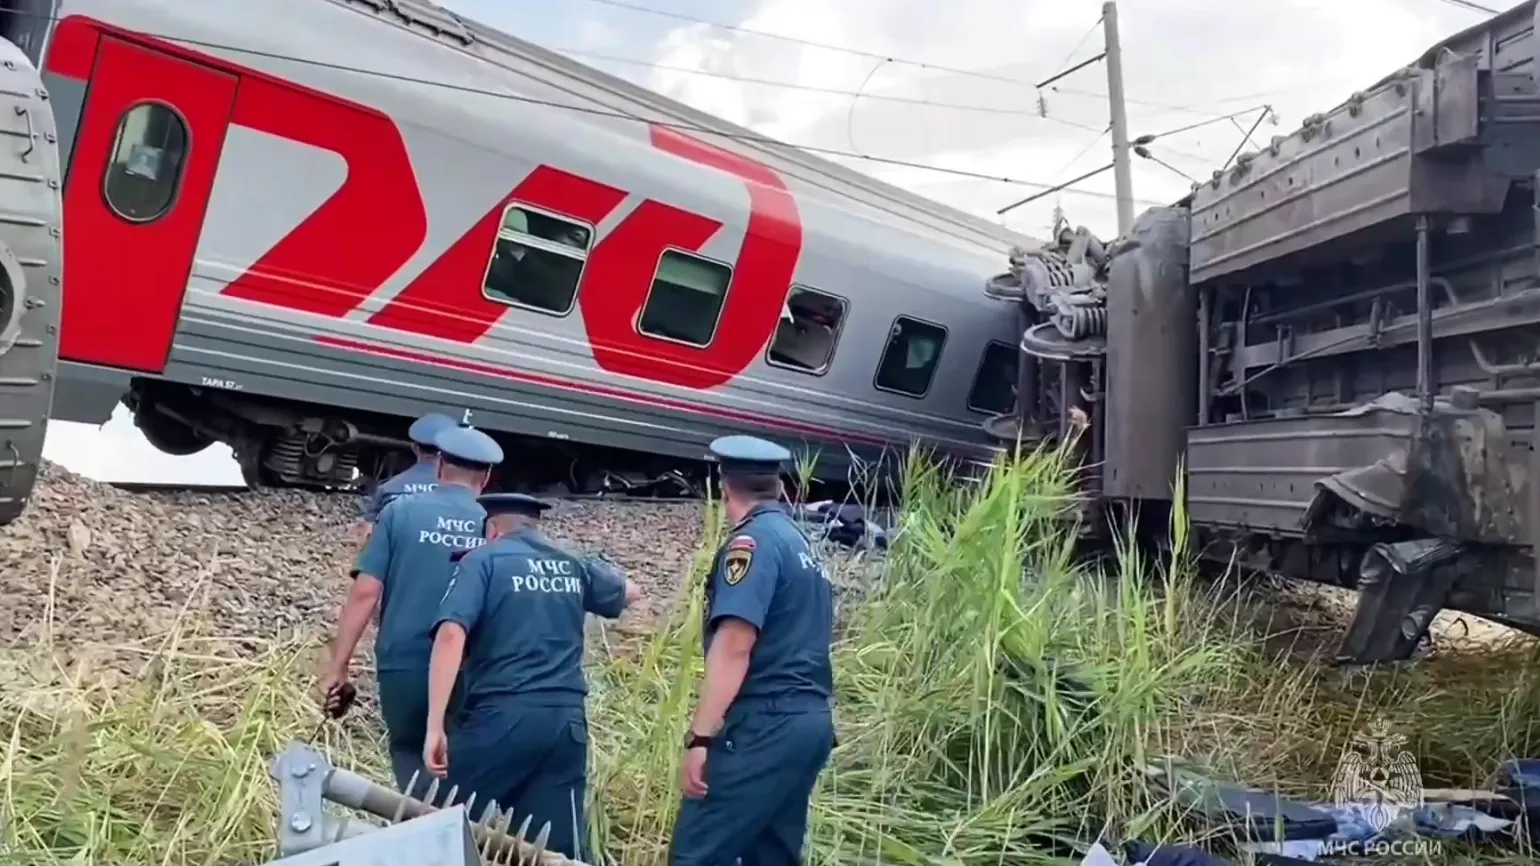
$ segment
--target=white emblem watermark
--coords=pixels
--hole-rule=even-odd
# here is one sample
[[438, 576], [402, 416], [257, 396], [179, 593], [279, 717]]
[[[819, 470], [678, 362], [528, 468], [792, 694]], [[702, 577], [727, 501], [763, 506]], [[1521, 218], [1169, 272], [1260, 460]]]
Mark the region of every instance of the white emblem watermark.
[[[1430, 856], [1440, 854], [1441, 844], [1437, 841], [1412, 836], [1411, 814], [1424, 805], [1424, 789], [1420, 770], [1415, 757], [1405, 746], [1409, 739], [1392, 731], [1385, 719], [1374, 719], [1364, 733], [1354, 735], [1352, 744], [1339, 760], [1332, 783], [1331, 797], [1341, 820], [1346, 819], [1358, 825], [1365, 840], [1332, 844], [1322, 853], [1352, 856]], [[1399, 822], [1396, 833], [1385, 833]]]

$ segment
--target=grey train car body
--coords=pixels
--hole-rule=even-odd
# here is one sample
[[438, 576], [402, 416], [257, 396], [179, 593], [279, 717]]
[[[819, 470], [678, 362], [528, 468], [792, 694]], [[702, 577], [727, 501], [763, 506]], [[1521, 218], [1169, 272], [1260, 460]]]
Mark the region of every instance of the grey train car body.
[[[1535, 4], [1531, 1], [1443, 42], [1409, 66], [1213, 175], [1180, 204], [1144, 213], [1126, 239], [1069, 254], [1069, 232], [1053, 248], [1015, 255], [1013, 272], [991, 280], [989, 293], [1018, 299], [1023, 321], [1021, 418], [995, 420], [996, 434], [1066, 435], [1072, 409], [1094, 416], [1085, 443], [1091, 499], [1115, 509], [1170, 505], [1178, 472], [1185, 470], [1185, 509], [1208, 555], [1264, 570], [1359, 589], [1359, 608], [1340, 655], [1363, 661], [1407, 657], [1424, 636], [1431, 617], [1446, 606], [1540, 633], [1540, 450], [1536, 449], [1536, 412], [1540, 402], [1540, 264], [1536, 193], [1540, 159], [1540, 89], [1536, 82]], [[1077, 333], [1065, 323], [1100, 321], [1095, 333]]]
[[[418, 0], [270, 0], [259, 5], [233, 0], [61, 0], [41, 53], [70, 150], [65, 216], [99, 244], [75, 262], [79, 287], [66, 306], [58, 418], [100, 423], [124, 400], [149, 440], [167, 453], [188, 454], [227, 441], [254, 484], [332, 486], [398, 469], [406, 423], [425, 410], [471, 411], [474, 423], [503, 437], [512, 483], [584, 490], [653, 488], [706, 459], [706, 443], [722, 433], [759, 433], [814, 458], [820, 475], [843, 480], [852, 465], [918, 442], [970, 459], [993, 452], [978, 422], [1009, 400], [1014, 323], [975, 288], [1019, 235], [766, 139]], [[121, 284], [123, 258], [151, 263], [129, 294]]]
[[45, 436], [55, 390], [63, 293], [63, 230], [60, 159], [50, 95], [26, 53], [7, 34], [0, 41], [0, 527], [20, 517], [32, 495], [41, 466]]

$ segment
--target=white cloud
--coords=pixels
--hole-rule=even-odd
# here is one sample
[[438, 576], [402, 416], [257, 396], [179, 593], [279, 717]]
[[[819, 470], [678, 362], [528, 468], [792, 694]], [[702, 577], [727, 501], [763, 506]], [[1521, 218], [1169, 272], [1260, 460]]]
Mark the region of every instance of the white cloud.
[[[748, 83], [665, 69], [652, 70], [648, 86], [705, 111], [794, 143], [1051, 183], [1062, 182], [1110, 160], [1108, 140], [1091, 141], [1107, 121], [1107, 102], [1086, 92], [1105, 92], [1105, 68], [1094, 64], [1044, 93], [1049, 120], [997, 110], [1034, 111], [1039, 94], [1031, 86], [882, 61], [888, 55], [1024, 81], [1037, 81], [1060, 70], [1100, 14], [1101, 0], [953, 0], [939, 7], [930, 0], [762, 0], [741, 27], [798, 39], [859, 48], [876, 58], [699, 25], [675, 27], [653, 45], [629, 48], [638, 19], [605, 15], [601, 6], [586, 6], [597, 14], [574, 25], [578, 43], [551, 47], [627, 54], [668, 66], [913, 100], [983, 106], [996, 112], [954, 110]], [[1119, 10], [1133, 134], [1165, 131], [1266, 101], [1276, 108], [1287, 127], [1259, 129], [1259, 143], [1379, 79], [1444, 36], [1480, 21], [1482, 16], [1433, 0], [1127, 0]], [[78, 472], [106, 479], [237, 483], [240, 475], [224, 445], [187, 459], [162, 455], [146, 444], [122, 409], [103, 429], [56, 422], [50, 428], [46, 455]], [[845, 164], [962, 209], [985, 215], [1034, 191], [1029, 188], [855, 160]], [[1038, 234], [1048, 226], [1057, 199], [1070, 219], [1108, 236], [1116, 232], [1111, 172], [1079, 185], [1081, 192], [1047, 197], [1009, 214], [1007, 225]], [[1242, 137], [1230, 122], [1165, 137], [1151, 149], [1156, 156], [1199, 180], [1224, 162]], [[1156, 164], [1135, 161], [1135, 196], [1156, 203], [1185, 195], [1190, 181]], [[1091, 57], [1102, 45], [1100, 33], [1092, 33], [1074, 59]]]
[[[1287, 125], [1334, 105], [1356, 88], [1368, 86], [1445, 35], [1477, 22], [1481, 16], [1427, 0], [1248, 0], [1220, 5], [1205, 0], [1144, 0], [1119, 7], [1132, 134], [1159, 133], [1255, 104], [1272, 103]], [[974, 112], [776, 88], [666, 70], [654, 72], [651, 84], [677, 98], [795, 143], [1057, 184], [1111, 160], [1107, 138], [1086, 149], [1107, 122], [1107, 102], [1086, 92], [1106, 92], [1105, 67], [1097, 63], [1043, 93], [1050, 120], [1021, 114]], [[951, 0], [940, 13], [929, 0], [850, 0], [836, 5], [807, 0], [764, 0], [741, 27], [1028, 82], [1057, 73], [1100, 14], [1100, 0]], [[679, 28], [658, 46], [659, 64], [905, 99], [1033, 111], [1039, 95], [1034, 87], [851, 55], [752, 34], [694, 26]], [[847, 165], [984, 216], [1032, 192], [1031, 188], [848, 160]], [[1154, 155], [1198, 180], [1222, 164], [1243, 136], [1227, 121], [1165, 138], [1150, 149]], [[1076, 187], [1102, 196], [1069, 193], [1060, 197], [1070, 218], [1107, 235], [1116, 232], [1111, 173]], [[1135, 163], [1136, 196], [1149, 201], [1170, 201], [1186, 193], [1191, 181], [1159, 165], [1140, 160]], [[1008, 225], [1035, 232], [1050, 222], [1055, 196], [1012, 212]], [[1074, 59], [1085, 59], [1101, 49], [1101, 33], [1094, 32]], [[1264, 126], [1255, 137], [1259, 143], [1287, 130]], [[1184, 113], [1159, 106], [1193, 106]]]
[[244, 483], [229, 446], [217, 444], [194, 456], [175, 457], [161, 453], [148, 443], [133, 424], [131, 413], [120, 405], [110, 421], [100, 427], [70, 422], [50, 421], [43, 457], [87, 477], [103, 481], [128, 482], [182, 483], [193, 485], [234, 485]]

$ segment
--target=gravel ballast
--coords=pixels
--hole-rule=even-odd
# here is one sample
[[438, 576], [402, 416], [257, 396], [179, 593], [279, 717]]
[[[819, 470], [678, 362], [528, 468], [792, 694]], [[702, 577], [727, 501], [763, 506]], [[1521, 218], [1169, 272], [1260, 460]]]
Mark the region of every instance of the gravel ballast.
[[[360, 508], [356, 496], [278, 490], [220, 494], [190, 492], [131, 493], [69, 473], [58, 465], [46, 464], [38, 487], [24, 516], [0, 532], [0, 632], [13, 644], [35, 644], [46, 638], [63, 650], [84, 644], [138, 642], [179, 628], [236, 640], [270, 640], [327, 633], [348, 584], [346, 569], [353, 549], [348, 535]], [[629, 623], [646, 622], [667, 608], [687, 574], [701, 533], [702, 508], [699, 502], [562, 501], [546, 515], [547, 531], [556, 539], [586, 552], [604, 552], [643, 588], [647, 600], [625, 617]]]

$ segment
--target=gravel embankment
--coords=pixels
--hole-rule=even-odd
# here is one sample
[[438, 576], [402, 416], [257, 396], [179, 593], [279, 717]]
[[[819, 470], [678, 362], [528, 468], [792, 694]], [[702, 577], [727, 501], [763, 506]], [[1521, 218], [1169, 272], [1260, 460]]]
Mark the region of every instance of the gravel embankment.
[[[0, 531], [0, 634], [10, 643], [32, 644], [49, 637], [63, 650], [73, 645], [129, 642], [162, 635], [177, 627], [223, 638], [266, 640], [319, 632], [331, 625], [347, 583], [346, 566], [352, 550], [347, 536], [358, 509], [357, 497], [266, 490], [229, 495], [128, 493], [48, 465], [32, 503], [19, 521]], [[642, 623], [667, 607], [688, 571], [700, 533], [701, 509], [698, 503], [581, 502], [562, 502], [547, 516], [549, 534], [580, 549], [605, 552], [645, 589], [648, 602], [626, 617]]]
[[[46, 640], [67, 657], [73, 648], [160, 640], [173, 630], [239, 642], [327, 636], [349, 582], [345, 572], [353, 550], [349, 536], [359, 505], [357, 497], [290, 491], [257, 491], [234, 494], [128, 492], [78, 476], [47, 463], [30, 507], [17, 522], [0, 530], [0, 646], [37, 646]], [[605, 554], [642, 587], [645, 599], [618, 624], [622, 634], [642, 629], [671, 609], [684, 587], [703, 528], [700, 502], [562, 501], [546, 515], [547, 532], [578, 551]], [[853, 567], [842, 553], [830, 549], [830, 571], [842, 601], [848, 604], [877, 577], [878, 565], [868, 559]]]

